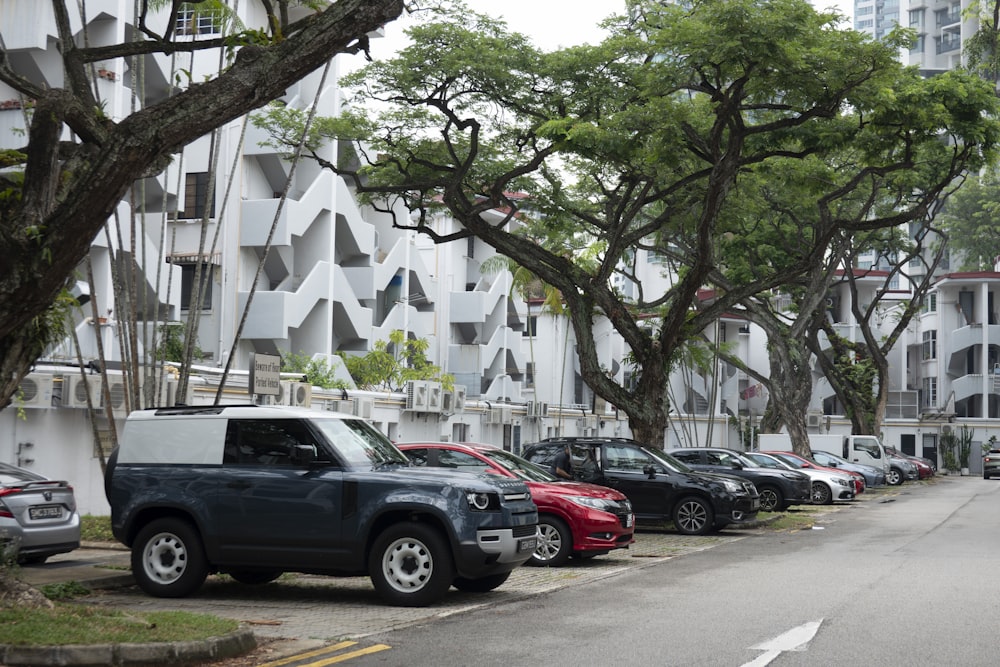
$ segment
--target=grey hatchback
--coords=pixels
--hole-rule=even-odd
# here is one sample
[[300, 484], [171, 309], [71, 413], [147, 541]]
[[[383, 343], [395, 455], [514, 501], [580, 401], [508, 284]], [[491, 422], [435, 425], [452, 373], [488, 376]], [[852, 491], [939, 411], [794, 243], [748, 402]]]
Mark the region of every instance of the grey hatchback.
[[983, 455], [983, 479], [989, 479], [995, 476], [1000, 476], [1000, 447], [993, 447]]
[[49, 556], [72, 551], [80, 546], [80, 520], [77, 510], [73, 487], [66, 481], [53, 480], [29, 470], [0, 462], [0, 541], [4, 546], [4, 551], [11, 550], [16, 554], [17, 562], [25, 564], [43, 563]]

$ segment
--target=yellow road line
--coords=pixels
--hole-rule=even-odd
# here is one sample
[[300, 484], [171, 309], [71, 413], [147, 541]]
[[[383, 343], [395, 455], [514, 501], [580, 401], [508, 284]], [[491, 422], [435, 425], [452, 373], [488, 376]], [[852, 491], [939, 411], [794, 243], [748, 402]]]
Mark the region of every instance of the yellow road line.
[[[325, 658], [321, 657], [354, 646], [358, 643], [350, 640], [333, 645], [287, 657], [279, 660], [262, 664], [257, 667], [279, 667], [291, 665], [295, 667], [322, 667], [365, 655], [389, 649], [389, 645], [378, 644], [362, 648], [335, 656]], [[323, 658], [315, 661], [309, 662], [310, 658]]]

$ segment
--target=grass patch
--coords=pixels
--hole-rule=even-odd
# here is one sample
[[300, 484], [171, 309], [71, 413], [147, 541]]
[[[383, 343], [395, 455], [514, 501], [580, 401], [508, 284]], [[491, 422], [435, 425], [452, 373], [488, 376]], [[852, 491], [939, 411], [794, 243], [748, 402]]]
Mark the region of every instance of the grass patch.
[[[816, 522], [816, 516], [812, 513], [796, 513], [782, 512], [780, 513], [765, 513], [764, 516], [772, 515], [777, 515], [776, 519], [765, 526], [765, 530], [786, 531], [792, 531], [812, 528]], [[759, 514], [759, 518], [763, 518]]]
[[0, 608], [0, 643], [23, 646], [46, 645], [91, 644], [97, 641], [104, 643], [146, 643], [201, 640], [234, 632], [240, 627], [238, 621], [208, 615], [173, 611], [147, 612], [127, 612], [92, 606], [57, 602], [54, 609], [30, 608]]
[[81, 540], [95, 542], [117, 542], [111, 530], [111, 521], [110, 516], [103, 516], [83, 515], [81, 518]]

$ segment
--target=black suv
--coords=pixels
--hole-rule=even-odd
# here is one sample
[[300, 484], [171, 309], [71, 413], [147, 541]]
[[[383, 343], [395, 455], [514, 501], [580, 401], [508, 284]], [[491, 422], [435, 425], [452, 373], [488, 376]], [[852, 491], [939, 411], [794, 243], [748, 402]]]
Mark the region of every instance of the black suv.
[[755, 519], [760, 505], [759, 495], [751, 482], [729, 475], [696, 472], [662, 451], [646, 447], [635, 441], [621, 438], [582, 438], [565, 437], [547, 439], [525, 447], [524, 457], [547, 468], [566, 444], [570, 444], [574, 475], [582, 480], [614, 488], [624, 493], [630, 499], [637, 520], [672, 521], [677, 531], [685, 534], [700, 535], [733, 524], [749, 523]]
[[783, 511], [793, 504], [812, 504], [811, 481], [808, 475], [800, 471], [786, 470], [780, 471], [763, 467], [735, 450], [725, 448], [699, 447], [669, 449], [669, 454], [696, 470], [731, 474], [742, 477], [753, 482], [760, 494], [761, 506], [762, 511]]

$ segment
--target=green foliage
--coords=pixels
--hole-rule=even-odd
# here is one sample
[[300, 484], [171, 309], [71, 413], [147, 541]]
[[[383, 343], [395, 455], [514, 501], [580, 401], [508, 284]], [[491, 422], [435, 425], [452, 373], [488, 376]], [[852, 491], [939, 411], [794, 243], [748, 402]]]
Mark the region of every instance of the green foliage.
[[961, 468], [969, 468], [969, 461], [972, 449], [972, 443], [974, 435], [974, 430], [963, 424], [956, 441], [956, 455]]
[[111, 526], [110, 516], [83, 515], [81, 518], [81, 541], [102, 542], [108, 542], [113, 543], [117, 542], [112, 533]]
[[111, 609], [99, 606], [68, 603], [57, 603], [54, 609], [21, 607], [0, 607], [0, 643], [16, 646], [90, 644], [97, 638], [102, 642], [111, 644], [126, 643], [145, 643], [200, 640], [224, 635], [238, 630], [239, 622], [203, 614], [168, 611], [143, 613]]
[[286, 372], [301, 373], [305, 376], [307, 382], [314, 386], [330, 389], [345, 389], [349, 388], [345, 382], [335, 377], [335, 372], [325, 358], [312, 359], [307, 353], [287, 353], [282, 356], [282, 371]]
[[959, 464], [957, 448], [958, 448], [958, 440], [954, 432], [942, 433], [939, 439], [939, 448], [942, 458], [942, 464], [946, 470], [958, 470], [960, 466]]
[[948, 235], [948, 247], [953, 257], [960, 261], [959, 269], [967, 271], [982, 270], [993, 270], [996, 258], [1000, 256], [1000, 174], [995, 167], [980, 176], [970, 175], [967, 181], [947, 202], [938, 220]]
[[[185, 348], [184, 341], [184, 333], [186, 328], [183, 323], [164, 323], [159, 326], [159, 346], [154, 356], [155, 360], [164, 361], [183, 362]], [[193, 359], [199, 360], [204, 358], [205, 352], [195, 343], [192, 354]]]
[[76, 581], [70, 581], [43, 585], [38, 588], [49, 600], [67, 600], [88, 595], [92, 591]]
[[441, 371], [440, 367], [430, 364], [425, 355], [430, 343], [425, 339], [407, 339], [403, 331], [397, 329], [391, 333], [388, 341], [381, 340], [374, 343], [374, 349], [362, 356], [349, 356], [344, 353], [339, 353], [352, 377], [359, 388], [369, 390], [382, 390], [399, 391], [408, 380], [432, 380], [441, 382], [445, 388], [450, 389], [454, 387], [454, 377]]

